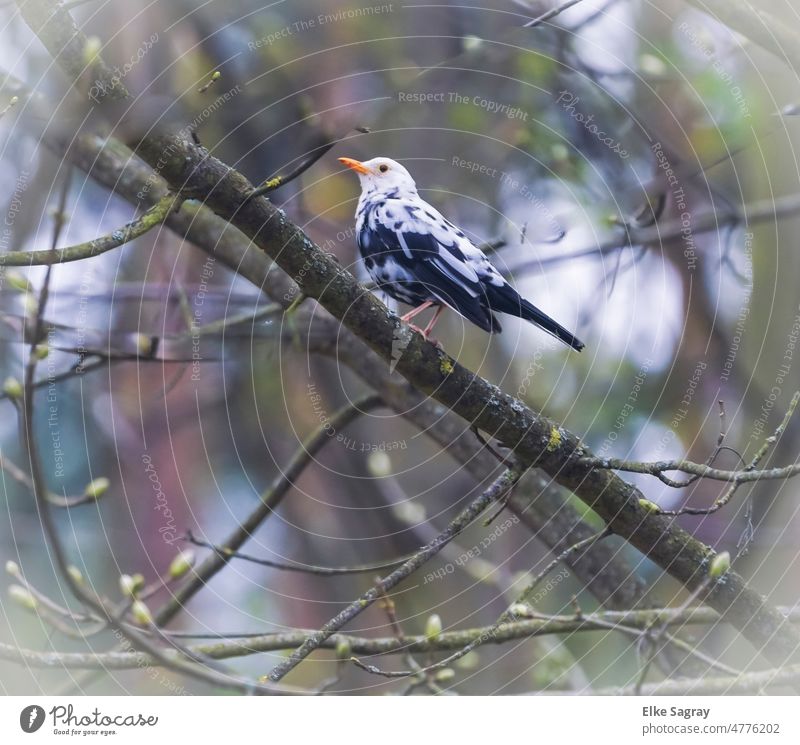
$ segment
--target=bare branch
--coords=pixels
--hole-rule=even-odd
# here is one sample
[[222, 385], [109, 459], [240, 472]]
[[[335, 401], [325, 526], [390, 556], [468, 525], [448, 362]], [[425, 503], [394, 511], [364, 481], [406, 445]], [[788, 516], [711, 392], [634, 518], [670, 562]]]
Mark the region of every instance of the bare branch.
[[108, 234], [70, 247], [59, 249], [8, 252], [0, 255], [0, 266], [19, 266], [52, 265], [82, 260], [95, 257], [134, 240], [162, 223], [170, 212], [182, 201], [179, 197], [166, 196], [139, 217]]
[[493, 625], [486, 629], [483, 635], [476, 638], [453, 654], [438, 662], [427, 666], [421, 670], [385, 671], [373, 666], [365, 664], [356, 658], [352, 658], [353, 663], [367, 672], [389, 678], [395, 678], [408, 677], [421, 672], [426, 673], [445, 668], [468, 654], [491, 639], [505, 625], [516, 620], [518, 616], [515, 605], [528, 605], [536, 588], [550, 572], [554, 568], [569, 555], [587, 548], [597, 542], [602, 540], [611, 534], [610, 529], [605, 529], [569, 547], [563, 552], [552, 560], [531, 582], [522, 592], [517, 600]]
[[[496, 645], [528, 638], [557, 634], [569, 634], [582, 632], [644, 630], [660, 623], [677, 626], [716, 624], [721, 620], [718, 614], [707, 606], [687, 610], [663, 609], [628, 611], [609, 611], [581, 616], [547, 616], [505, 624], [485, 642]], [[336, 633], [320, 644], [320, 649], [335, 650], [338, 644], [346, 644], [355, 655], [383, 655], [413, 653], [420, 654], [457, 650], [474, 640], [487, 635], [489, 627], [444, 632], [434, 639], [421, 635], [405, 635], [402, 641], [395, 636], [368, 638]], [[0, 644], [0, 659], [29, 666], [95, 670], [134, 669], [162, 663], [142, 652], [102, 652], [80, 653], [40, 652], [17, 647], [9, 644]], [[291, 631], [267, 634], [229, 634], [219, 641], [189, 647], [195, 653], [221, 660], [292, 649], [300, 645], [314, 630], [296, 629]], [[800, 621], [800, 608], [780, 608], [788, 619], [795, 623]], [[167, 637], [208, 637], [206, 633], [198, 634], [161, 632]], [[176, 655], [166, 650], [168, 657]]]
[[[329, 140], [315, 148], [307, 156], [303, 158], [290, 170], [285, 174], [275, 175], [265, 181], [248, 195], [248, 199], [254, 198], [268, 194], [297, 178], [310, 168], [334, 147], [345, 138], [334, 138]], [[370, 132], [366, 127], [356, 127], [356, 131], [363, 133]]]
[[278, 664], [266, 677], [274, 682], [279, 681], [325, 641], [343, 626], [364, 611], [386, 592], [394, 587], [413, 573], [439, 552], [454, 538], [462, 532], [494, 502], [503, 497], [506, 493], [521, 477], [521, 473], [507, 470], [449, 524], [447, 528], [400, 567], [376, 584], [324, 625], [319, 631], [310, 636], [284, 661]]
[[[627, 247], [636, 246], [661, 246], [681, 237], [681, 231], [686, 229], [680, 220], [673, 220], [640, 229], [632, 225], [624, 225], [625, 231], [622, 235], [616, 235], [600, 241], [594, 241], [585, 247], [576, 249], [565, 254], [535, 259], [525, 259], [509, 265], [506, 272], [515, 276], [530, 270], [547, 267], [581, 258], [606, 255]], [[770, 222], [780, 218], [800, 214], [800, 193], [787, 196], [749, 203], [729, 213], [708, 212], [692, 216], [691, 228], [694, 234], [717, 231], [727, 226], [739, 224], [751, 225], [761, 222]]]
[[681, 460], [648, 462], [629, 461], [618, 459], [584, 459], [595, 468], [607, 468], [656, 476], [663, 482], [670, 486], [685, 486], [686, 482], [679, 483], [665, 476], [666, 471], [680, 471], [691, 474], [696, 477], [722, 481], [731, 483], [731, 487], [708, 508], [684, 507], [676, 511], [658, 510], [659, 514], [672, 516], [683, 515], [708, 515], [724, 507], [732, 498], [740, 485], [744, 483], [765, 480], [785, 480], [800, 473], [800, 462], [781, 468], [756, 470], [757, 466], [766, 455], [770, 447], [774, 445], [784, 432], [800, 401], [800, 391], [795, 393], [783, 419], [774, 432], [764, 442], [748, 465], [742, 470], [732, 471], [712, 468], [710, 465]]
[[311, 574], [321, 576], [338, 576], [371, 572], [400, 564], [407, 560], [410, 556], [401, 557], [397, 559], [384, 561], [378, 564], [361, 565], [357, 566], [327, 567], [294, 563], [294, 564], [256, 557], [226, 548], [223, 548], [197, 538], [189, 531], [184, 539], [196, 546], [211, 549], [228, 560], [235, 559], [282, 570]]
[[581, 0], [567, 0], [556, 7], [532, 20], [523, 25], [524, 28], [533, 28], [542, 24], [581, 2]]

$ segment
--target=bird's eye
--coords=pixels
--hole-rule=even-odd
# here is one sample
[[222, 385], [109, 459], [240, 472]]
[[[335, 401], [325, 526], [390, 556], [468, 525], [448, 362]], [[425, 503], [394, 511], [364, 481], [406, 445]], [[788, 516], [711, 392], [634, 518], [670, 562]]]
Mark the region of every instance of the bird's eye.
[[379, 171], [382, 173], [384, 173], [388, 171], [389, 170], [389, 166], [385, 164], [381, 164], [379, 167]]

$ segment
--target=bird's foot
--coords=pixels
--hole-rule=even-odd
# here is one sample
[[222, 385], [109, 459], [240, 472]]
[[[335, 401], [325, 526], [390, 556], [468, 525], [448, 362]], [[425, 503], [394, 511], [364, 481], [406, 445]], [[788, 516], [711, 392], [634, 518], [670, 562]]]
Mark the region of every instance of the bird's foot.
[[439, 349], [443, 350], [441, 343], [435, 338], [430, 335], [430, 331], [426, 329], [422, 330], [422, 334], [426, 341], [432, 344]]
[[437, 347], [437, 348], [442, 349], [441, 343], [434, 337], [430, 336], [430, 332], [427, 328], [423, 329], [419, 327], [412, 323], [408, 323], [408, 325], [413, 331], [417, 332], [422, 335], [425, 340], [431, 343]]

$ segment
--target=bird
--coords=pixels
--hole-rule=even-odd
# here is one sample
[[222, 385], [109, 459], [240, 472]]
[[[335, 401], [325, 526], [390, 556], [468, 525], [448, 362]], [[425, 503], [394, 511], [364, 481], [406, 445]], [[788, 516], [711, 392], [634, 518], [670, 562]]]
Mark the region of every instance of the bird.
[[[339, 161], [358, 175], [362, 191], [356, 208], [356, 241], [367, 272], [378, 287], [392, 298], [414, 308], [400, 318], [428, 339], [443, 309], [447, 306], [488, 333], [499, 333], [503, 330], [495, 314], [504, 313], [530, 321], [579, 352], [586, 346], [569, 331], [521, 296], [494, 267], [484, 253], [468, 239], [465, 233], [419, 196], [414, 179], [403, 165], [389, 158], [376, 157], [364, 162], [342, 156]], [[433, 317], [423, 330], [410, 321], [429, 307], [436, 308]]]

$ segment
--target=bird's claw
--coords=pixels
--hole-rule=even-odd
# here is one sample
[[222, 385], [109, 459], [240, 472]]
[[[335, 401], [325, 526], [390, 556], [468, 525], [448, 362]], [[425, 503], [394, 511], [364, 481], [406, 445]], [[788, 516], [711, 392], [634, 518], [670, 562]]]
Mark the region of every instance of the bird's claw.
[[443, 349], [441, 343], [434, 337], [430, 336], [430, 332], [427, 331], [410, 322], [407, 322], [408, 326], [414, 331], [422, 335], [425, 340], [429, 342], [435, 346], [439, 349]]

